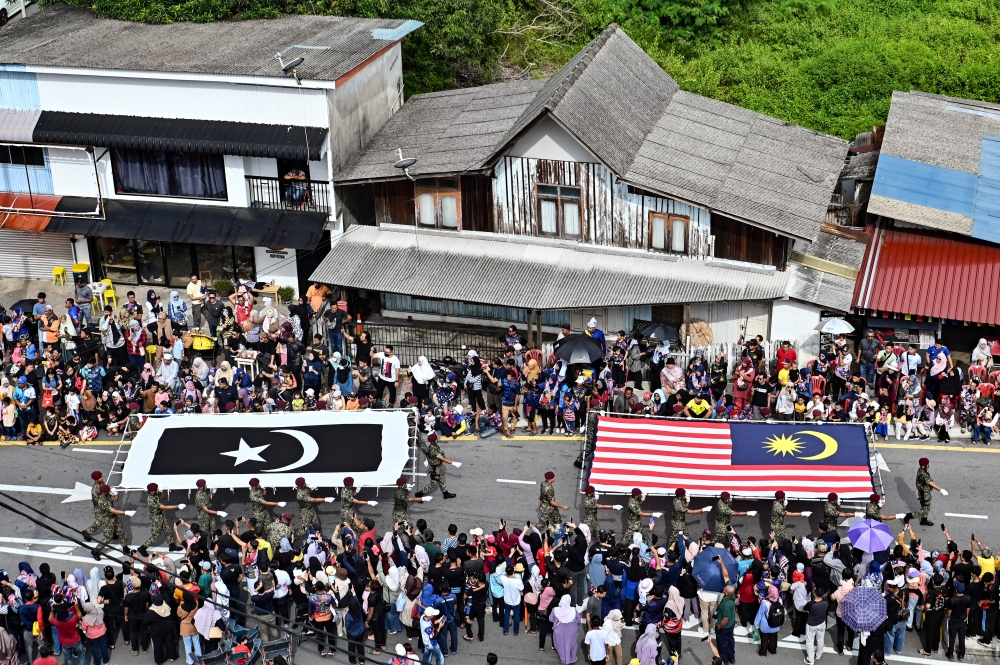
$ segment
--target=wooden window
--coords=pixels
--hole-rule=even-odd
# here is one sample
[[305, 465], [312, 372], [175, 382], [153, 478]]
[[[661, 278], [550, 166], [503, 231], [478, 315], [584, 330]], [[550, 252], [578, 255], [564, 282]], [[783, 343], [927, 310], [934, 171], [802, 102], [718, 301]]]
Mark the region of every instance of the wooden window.
[[414, 191], [417, 222], [420, 226], [432, 228], [457, 229], [461, 228], [461, 193], [458, 179], [435, 178], [417, 179]]
[[689, 217], [680, 216], [657, 213], [650, 213], [649, 249], [672, 253], [684, 254], [688, 253]]
[[581, 189], [577, 187], [537, 184], [536, 191], [539, 207], [538, 235], [561, 237], [579, 239], [582, 235], [581, 200]]

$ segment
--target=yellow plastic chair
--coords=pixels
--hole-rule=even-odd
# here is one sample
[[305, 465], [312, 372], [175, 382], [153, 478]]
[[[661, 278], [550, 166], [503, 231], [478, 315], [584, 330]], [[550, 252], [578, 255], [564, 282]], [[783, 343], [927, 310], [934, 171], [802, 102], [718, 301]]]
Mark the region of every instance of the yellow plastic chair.
[[158, 348], [157, 345], [148, 345], [146, 348], [147, 363], [153, 364], [155, 359]]
[[54, 285], [59, 284], [64, 286], [66, 282], [65, 275], [66, 272], [64, 267], [58, 266], [53, 268], [52, 275], [52, 281]]
[[118, 308], [117, 299], [115, 290], [111, 280], [109, 279], [102, 279], [101, 283], [105, 284], [107, 288], [102, 293], [102, 299], [103, 305], [107, 305], [109, 301], [111, 301], [116, 311]]

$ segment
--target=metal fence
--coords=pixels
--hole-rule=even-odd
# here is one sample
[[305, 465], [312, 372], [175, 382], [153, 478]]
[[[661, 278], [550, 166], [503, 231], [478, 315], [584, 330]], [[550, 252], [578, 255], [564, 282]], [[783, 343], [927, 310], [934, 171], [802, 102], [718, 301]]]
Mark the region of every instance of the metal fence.
[[425, 356], [429, 359], [440, 359], [444, 356], [450, 356], [458, 361], [462, 360], [468, 350], [473, 349], [486, 358], [490, 358], [500, 353], [503, 348], [499, 339], [502, 329], [493, 334], [481, 329], [461, 328], [442, 329], [400, 324], [365, 324], [364, 328], [371, 336], [372, 341], [378, 350], [387, 345], [393, 346], [394, 353], [405, 366], [415, 364], [419, 356]]
[[278, 178], [259, 176], [246, 176], [251, 207], [312, 211], [330, 213], [330, 184], [324, 181], [304, 180], [287, 180]]

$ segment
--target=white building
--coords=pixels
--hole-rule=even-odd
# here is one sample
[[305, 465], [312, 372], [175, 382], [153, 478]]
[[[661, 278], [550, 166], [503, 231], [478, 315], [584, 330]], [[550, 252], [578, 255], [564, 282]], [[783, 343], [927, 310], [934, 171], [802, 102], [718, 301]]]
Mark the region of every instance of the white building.
[[[0, 276], [48, 279], [54, 267], [90, 263], [93, 280], [106, 277], [121, 285], [182, 286], [194, 272], [209, 280], [249, 278], [297, 287], [320, 262], [341, 222], [331, 183], [333, 173], [342, 168], [402, 104], [401, 42], [420, 22], [292, 15], [269, 21], [229, 21], [154, 25], [98, 19], [90, 11], [57, 4], [5, 29], [0, 44]], [[293, 71], [282, 69], [300, 59]]]

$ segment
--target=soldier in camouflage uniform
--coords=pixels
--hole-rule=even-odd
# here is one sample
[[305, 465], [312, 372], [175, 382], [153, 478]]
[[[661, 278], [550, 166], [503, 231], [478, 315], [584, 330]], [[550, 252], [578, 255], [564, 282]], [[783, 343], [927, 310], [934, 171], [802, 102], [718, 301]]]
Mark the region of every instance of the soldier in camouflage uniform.
[[344, 486], [341, 492], [341, 521], [352, 527], [362, 528], [363, 524], [356, 514], [354, 508], [355, 505], [365, 505], [376, 506], [378, 501], [364, 501], [356, 499], [357, 488], [354, 485], [354, 481], [353, 477], [346, 477], [344, 480]]
[[890, 521], [895, 519], [895, 516], [883, 517], [879, 503], [882, 497], [876, 493], [870, 495], [869, 504], [866, 504], [864, 518], [879, 521]]
[[939, 490], [943, 495], [947, 495], [947, 492], [934, 482], [930, 475], [928, 470], [929, 462], [929, 458], [920, 458], [919, 462], [919, 466], [916, 478], [916, 487], [920, 506], [920, 510], [906, 514], [903, 522], [908, 524], [910, 519], [914, 517], [920, 517], [920, 525], [931, 526], [935, 524], [927, 519], [930, 511], [932, 499], [933, 490]]
[[91, 475], [93, 482], [91, 493], [92, 503], [95, 519], [94, 523], [82, 531], [85, 542], [94, 540], [92, 536], [95, 532], [102, 528], [103, 524], [103, 515], [100, 509], [101, 488], [104, 483], [103, 475], [101, 471], [94, 471]]
[[395, 495], [392, 516], [393, 525], [403, 522], [410, 523], [410, 518], [408, 512], [408, 503], [421, 503], [425, 501], [429, 501], [431, 497], [426, 497], [418, 498], [409, 496], [409, 489], [405, 477], [400, 477], [397, 481], [397, 489]]
[[317, 513], [312, 504], [328, 502], [326, 498], [311, 496], [312, 489], [307, 486], [304, 476], [296, 479], [296, 499], [299, 511], [300, 527], [297, 535], [304, 535], [311, 526], [315, 526], [317, 530], [321, 530], [321, 524]]
[[293, 518], [292, 514], [286, 512], [281, 515], [281, 517], [265, 525], [263, 532], [264, 539], [268, 541], [275, 552], [280, 552], [281, 540], [287, 538], [290, 544], [295, 538], [292, 529], [290, 525]]
[[835, 493], [831, 492], [828, 496], [828, 500], [824, 505], [824, 520], [830, 530], [835, 530], [840, 518], [846, 518], [853, 517], [853, 513], [844, 513], [840, 511], [839, 496]]
[[595, 539], [600, 530], [598, 519], [598, 509], [614, 509], [613, 505], [600, 504], [598, 501], [598, 496], [595, 489], [592, 485], [587, 485], [585, 489], [585, 499], [584, 504], [585, 516], [583, 522], [588, 525], [593, 539]]
[[786, 510], [786, 500], [784, 491], [778, 490], [775, 494], [775, 500], [772, 505], [771, 524], [771, 530], [774, 534], [774, 538], [779, 544], [789, 538], [784, 521], [786, 517], [799, 517], [803, 514], [799, 512], [790, 512]]
[[429, 467], [429, 476], [430, 482], [413, 496], [421, 499], [424, 495], [432, 493], [436, 487], [440, 487], [444, 498], [448, 499], [457, 496], [447, 490], [444, 464], [455, 464], [445, 456], [437, 441], [438, 436], [434, 433], [430, 433], [425, 440], [418, 436], [418, 444], [426, 456]]
[[201, 531], [207, 538], [211, 538], [216, 529], [216, 517], [217, 511], [213, 510], [208, 507], [213, 494], [210, 489], [206, 487], [206, 481], [200, 478], [196, 483], [197, 489], [195, 495], [195, 503], [197, 514], [197, 521]]
[[570, 510], [569, 506], [560, 504], [555, 501], [554, 485], [555, 475], [553, 471], [547, 471], [544, 475], [545, 480], [541, 485], [538, 504], [539, 510], [539, 526], [543, 528], [548, 523], [554, 525], [558, 525], [562, 523], [562, 518], [559, 509]]
[[249, 482], [250, 489], [249, 495], [253, 517], [258, 527], [262, 527], [273, 521], [267, 507], [274, 507], [279, 505], [279, 503], [265, 500], [266, 493], [266, 489], [260, 487], [260, 482], [258, 478], [251, 478]]
[[711, 511], [711, 507], [700, 509], [689, 509], [689, 502], [686, 498], [686, 490], [678, 487], [675, 491], [675, 498], [673, 502], [671, 518], [671, 544], [676, 543], [678, 534], [683, 531], [687, 534], [686, 517], [687, 514], [698, 514]]
[[627, 512], [625, 529], [623, 534], [622, 543], [627, 546], [633, 543], [633, 533], [637, 532], [641, 534], [643, 517], [652, 517], [652, 513], [641, 511], [642, 493], [639, 488], [633, 488], [626, 509]]
[[[161, 494], [156, 483], [149, 483], [147, 487], [147, 503], [150, 519], [151, 536], [136, 550], [144, 557], [149, 557], [147, 548], [155, 544], [161, 538], [172, 533], [163, 514], [163, 510], [177, 510], [181, 508], [180, 504], [176, 505], [161, 505]], [[169, 546], [171, 552], [179, 548], [175, 543], [171, 542]]]
[[98, 501], [98, 510], [100, 511], [102, 527], [104, 531], [104, 536], [97, 546], [91, 552], [96, 560], [100, 560], [100, 551], [113, 540], [118, 539], [126, 552], [130, 552], [128, 544], [128, 537], [120, 517], [126, 513], [112, 506], [118, 495], [111, 495], [111, 488], [104, 483], [100, 487], [100, 495]]
[[715, 508], [715, 530], [713, 542], [722, 544], [728, 547], [731, 539], [728, 533], [731, 523], [732, 516], [747, 516], [747, 512], [739, 511], [733, 511], [731, 507], [731, 493], [723, 491]]

